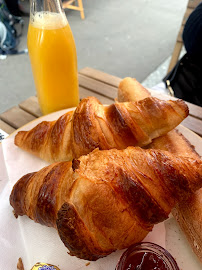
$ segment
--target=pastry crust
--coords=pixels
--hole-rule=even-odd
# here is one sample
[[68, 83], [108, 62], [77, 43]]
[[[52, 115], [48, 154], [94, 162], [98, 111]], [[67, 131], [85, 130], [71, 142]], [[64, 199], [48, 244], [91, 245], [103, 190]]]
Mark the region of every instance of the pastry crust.
[[[150, 96], [150, 95], [149, 91], [140, 84], [135, 78], [127, 77], [120, 82], [118, 89], [118, 102], [126, 102], [137, 101], [141, 100]], [[132, 90], [136, 89], [135, 90], [135, 91]]]

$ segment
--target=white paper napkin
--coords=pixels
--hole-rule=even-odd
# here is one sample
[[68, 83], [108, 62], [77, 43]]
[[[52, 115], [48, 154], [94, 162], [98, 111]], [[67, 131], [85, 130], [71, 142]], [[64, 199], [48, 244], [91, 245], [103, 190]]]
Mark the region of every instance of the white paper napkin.
[[[12, 212], [12, 208], [9, 203], [9, 197], [13, 186], [17, 180], [27, 173], [36, 171], [49, 164], [44, 161], [25, 152], [15, 146], [13, 138], [8, 138], [3, 141], [0, 150], [1, 177], [3, 180], [0, 187], [0, 239], [1, 243], [0, 262], [0, 269], [16, 269], [17, 262], [19, 257], [23, 259], [25, 270], [29, 270], [37, 262], [44, 262], [53, 264], [57, 266], [62, 270], [78, 270], [82, 269], [93, 270], [113, 270], [124, 250], [115, 252], [110, 255], [95, 262], [90, 262], [90, 265], [86, 266], [87, 261], [73, 257], [67, 254], [67, 250], [58, 236], [57, 231], [53, 228], [46, 227], [36, 223], [25, 216], [21, 217], [15, 218]], [[154, 231], [146, 237], [145, 241], [153, 242], [165, 247], [165, 231], [164, 222], [154, 227]]]

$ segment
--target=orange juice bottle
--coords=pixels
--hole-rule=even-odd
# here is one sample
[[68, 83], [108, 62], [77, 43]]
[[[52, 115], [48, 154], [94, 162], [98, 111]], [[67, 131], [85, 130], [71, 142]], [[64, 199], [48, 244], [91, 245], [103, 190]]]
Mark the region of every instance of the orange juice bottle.
[[77, 106], [79, 101], [77, 66], [77, 59], [75, 43], [71, 30], [64, 12], [61, 7], [60, 0], [32, 0], [30, 10], [30, 20], [28, 32], [28, 48], [34, 80], [40, 107], [43, 114], [47, 114], [59, 110], [71, 107]]

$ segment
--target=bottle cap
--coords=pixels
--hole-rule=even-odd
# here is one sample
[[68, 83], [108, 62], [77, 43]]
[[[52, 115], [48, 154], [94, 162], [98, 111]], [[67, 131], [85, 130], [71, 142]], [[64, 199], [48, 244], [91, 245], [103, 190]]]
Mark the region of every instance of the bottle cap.
[[50, 264], [44, 263], [37, 263], [30, 269], [33, 270], [60, 270], [58, 267]]

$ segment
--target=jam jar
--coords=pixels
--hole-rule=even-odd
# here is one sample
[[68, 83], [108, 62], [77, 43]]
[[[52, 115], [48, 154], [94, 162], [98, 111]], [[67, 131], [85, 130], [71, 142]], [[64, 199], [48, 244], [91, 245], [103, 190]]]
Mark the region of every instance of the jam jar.
[[119, 261], [116, 267], [116, 270], [179, 270], [179, 268], [176, 262], [170, 253], [162, 247], [156, 244], [148, 242], [141, 242], [130, 247], [124, 252]]

